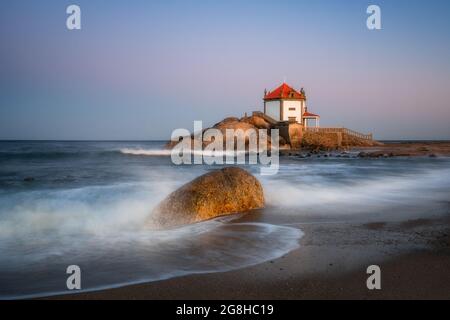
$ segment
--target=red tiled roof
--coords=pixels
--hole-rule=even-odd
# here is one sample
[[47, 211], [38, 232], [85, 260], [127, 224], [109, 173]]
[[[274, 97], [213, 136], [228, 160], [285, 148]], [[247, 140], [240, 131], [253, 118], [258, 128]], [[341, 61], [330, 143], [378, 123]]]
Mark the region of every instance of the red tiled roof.
[[303, 115], [303, 117], [320, 117], [317, 115], [309, 112], [305, 112]]
[[285, 83], [279, 86], [279, 87], [272, 91], [267, 93], [264, 98], [264, 100], [288, 99], [300, 99], [304, 100], [305, 98], [303, 94], [297, 91]]

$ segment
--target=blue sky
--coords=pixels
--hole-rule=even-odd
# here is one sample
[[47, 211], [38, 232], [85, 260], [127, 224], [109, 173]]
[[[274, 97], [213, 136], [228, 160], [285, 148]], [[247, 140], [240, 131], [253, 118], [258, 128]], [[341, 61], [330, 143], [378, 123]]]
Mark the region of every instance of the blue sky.
[[[321, 126], [344, 126], [363, 132], [373, 132], [377, 139], [450, 139], [450, 106], [447, 92], [450, 85], [450, 3], [445, 1], [220, 1], [21, 1], [4, 0], [0, 6], [0, 139], [167, 139], [174, 128], [184, 127], [192, 130], [192, 120], [202, 120], [208, 126], [227, 116], [241, 116], [246, 112], [261, 109], [264, 88], [272, 89], [286, 79], [287, 83], [297, 88], [304, 87], [309, 97], [308, 104], [310, 111], [321, 115]], [[369, 4], [379, 4], [382, 15], [382, 30], [372, 32], [366, 28], [366, 9]], [[70, 31], [66, 28], [66, 7], [70, 4], [79, 4], [82, 14], [82, 30]]]

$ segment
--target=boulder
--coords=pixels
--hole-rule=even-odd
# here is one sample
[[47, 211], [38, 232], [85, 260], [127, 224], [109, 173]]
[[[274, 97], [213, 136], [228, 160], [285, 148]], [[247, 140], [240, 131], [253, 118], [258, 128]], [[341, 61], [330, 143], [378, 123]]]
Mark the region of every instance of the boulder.
[[157, 206], [153, 211], [148, 223], [151, 227], [160, 228], [171, 227], [198, 222], [211, 219], [220, 216], [249, 211], [250, 210], [264, 207], [264, 196], [262, 186], [256, 178], [245, 170], [237, 167], [229, 167], [213, 171], [203, 175], [186, 184], [172, 193]]
[[[250, 130], [254, 131], [257, 139], [257, 143], [259, 143], [258, 129], [252, 124], [247, 122], [239, 121], [233, 121], [223, 122], [223, 121], [212, 127], [221, 131], [223, 135], [224, 148], [225, 148], [227, 139], [226, 130], [231, 129], [235, 131], [238, 130], [242, 130], [245, 135], [245, 149], [248, 150], [250, 140], [249, 138]], [[270, 143], [270, 139], [268, 139], [267, 148], [270, 148], [271, 144]], [[234, 147], [237, 148], [237, 141], [235, 137]]]
[[229, 123], [239, 122], [239, 118], [235, 117], [228, 117], [219, 122], [214, 125], [214, 127], [215, 127]]
[[253, 125], [249, 123], [238, 121], [232, 121], [228, 122], [221, 122], [213, 126], [213, 128], [221, 130], [225, 136], [225, 130], [228, 129], [238, 130], [239, 129], [243, 130], [244, 132], [249, 129], [253, 129], [256, 130], [256, 127]]
[[[245, 117], [241, 119], [234, 117], [228, 117], [221, 121], [215, 124], [212, 128], [220, 130], [223, 136], [224, 149], [226, 146], [226, 139], [227, 141], [226, 132], [227, 129], [238, 130], [242, 130], [245, 135], [245, 147], [247, 151], [250, 143], [249, 138], [250, 130], [254, 130], [257, 136], [257, 143], [259, 146], [259, 138], [258, 129], [269, 129], [271, 125], [265, 121], [262, 117], [256, 116], [252, 116], [250, 117]], [[170, 141], [166, 143], [166, 148], [171, 149], [175, 147], [180, 141]], [[268, 137], [266, 145], [266, 148], [270, 150], [271, 146], [270, 131], [268, 130], [267, 133]], [[210, 141], [203, 141], [202, 146], [204, 148], [210, 144]], [[193, 140], [194, 136], [192, 133], [190, 139]], [[237, 144], [235, 139], [235, 148], [236, 150]], [[202, 133], [203, 133], [209, 128], [205, 128]], [[191, 146], [193, 143], [191, 140]]]
[[254, 126], [259, 129], [270, 129], [271, 125], [263, 118], [259, 116], [253, 115], [249, 117], [243, 117], [245, 118], [241, 119], [241, 122], [245, 122], [250, 124]]

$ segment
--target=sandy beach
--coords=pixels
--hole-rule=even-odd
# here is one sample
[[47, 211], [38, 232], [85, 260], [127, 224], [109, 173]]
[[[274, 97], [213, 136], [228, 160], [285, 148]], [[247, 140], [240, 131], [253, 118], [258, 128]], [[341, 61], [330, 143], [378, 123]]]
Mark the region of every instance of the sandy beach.
[[[267, 262], [251, 267], [229, 272], [193, 275], [166, 280], [94, 292], [52, 297], [50, 299], [450, 299], [450, 216], [433, 219], [418, 219], [391, 222], [379, 221], [362, 224], [344, 223], [303, 224], [301, 229], [305, 231], [305, 236], [301, 241], [301, 247], [277, 260]], [[382, 275], [382, 290], [368, 290], [366, 286], [366, 267], [372, 264], [380, 265]]]

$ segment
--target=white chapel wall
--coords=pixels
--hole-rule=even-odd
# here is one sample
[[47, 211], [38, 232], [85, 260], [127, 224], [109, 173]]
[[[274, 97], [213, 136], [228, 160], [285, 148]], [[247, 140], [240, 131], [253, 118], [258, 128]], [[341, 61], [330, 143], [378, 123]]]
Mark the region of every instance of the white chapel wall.
[[280, 101], [268, 101], [265, 103], [266, 109], [266, 115], [267, 115], [274, 119], [278, 121], [280, 121]]
[[283, 121], [288, 121], [290, 116], [291, 117], [295, 117], [297, 122], [301, 123], [302, 107], [302, 102], [298, 100], [299, 101], [288, 100], [284, 100], [283, 105]]

